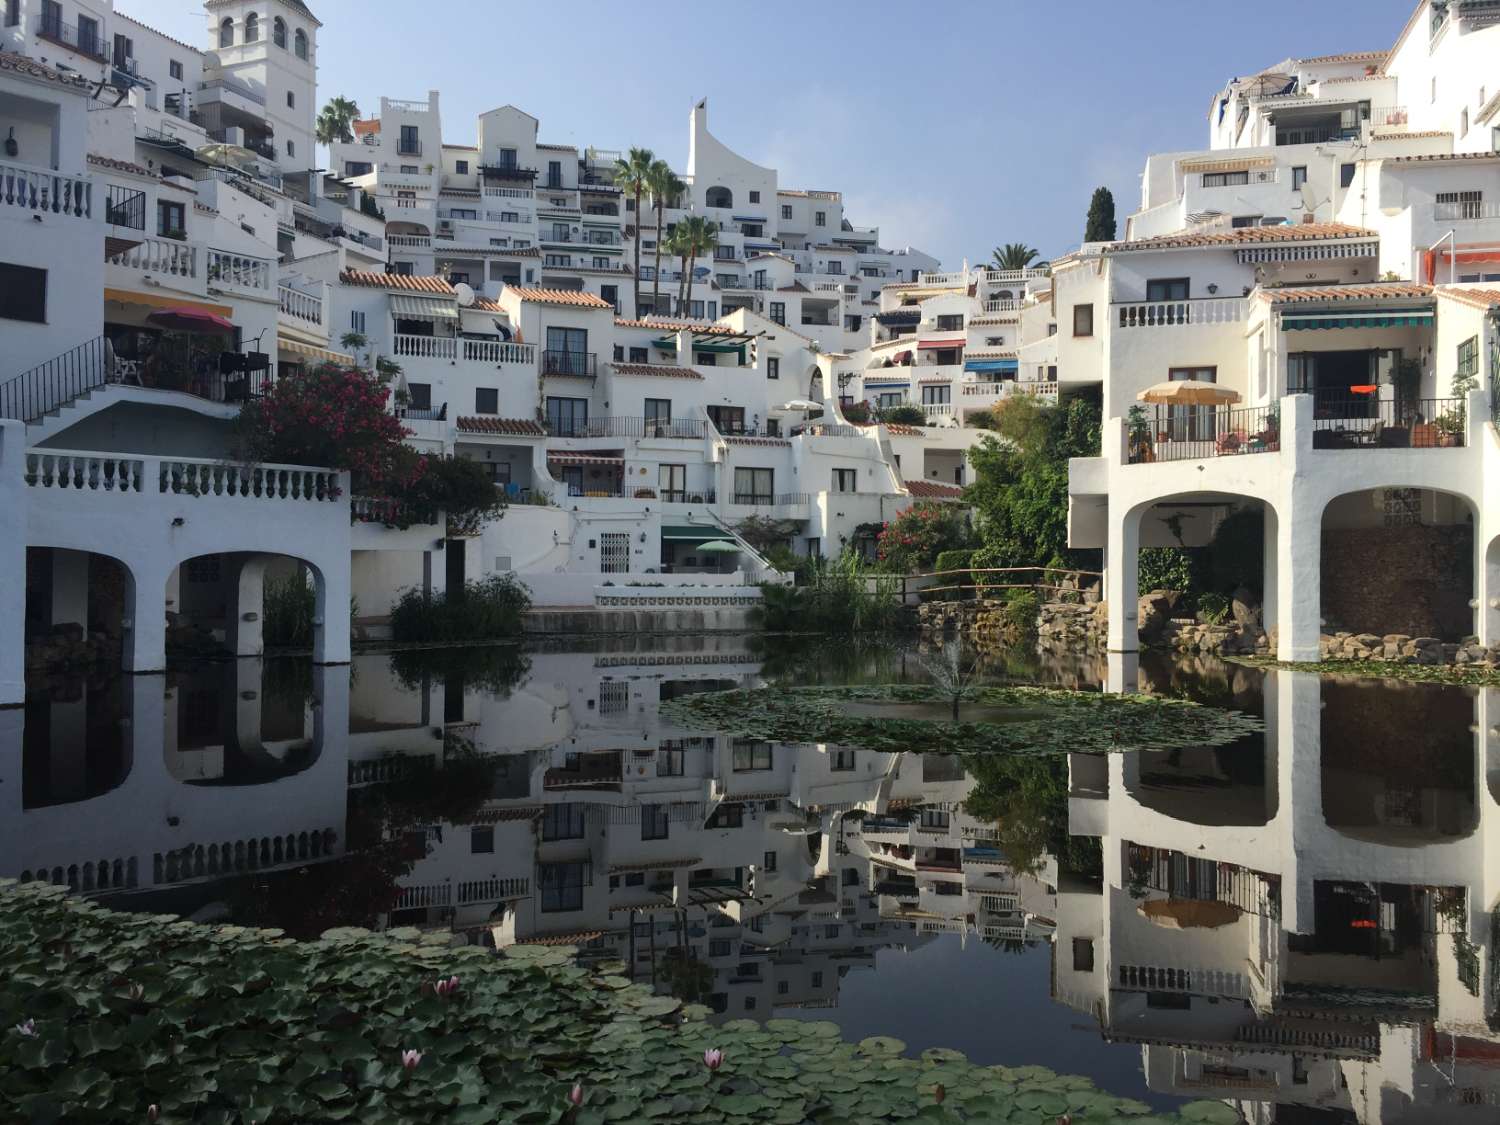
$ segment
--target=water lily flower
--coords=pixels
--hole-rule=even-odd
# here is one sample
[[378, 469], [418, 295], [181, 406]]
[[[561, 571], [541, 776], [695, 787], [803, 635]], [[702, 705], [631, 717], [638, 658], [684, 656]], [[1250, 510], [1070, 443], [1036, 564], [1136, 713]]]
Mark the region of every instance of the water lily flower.
[[574, 1106], [581, 1106], [583, 1099], [583, 1088], [581, 1083], [575, 1083], [568, 1096], [568, 1100]]
[[458, 991], [460, 983], [458, 975], [451, 975], [447, 982], [449, 992], [452, 993]]
[[940, 1083], [934, 1087], [934, 1099], [936, 1104], [942, 1104], [946, 1095], [946, 1091], [944, 1085]]
[[435, 991], [439, 998], [445, 998], [448, 992], [448, 982], [444, 979], [438, 979], [434, 986]]
[[153, 1123], [158, 1121], [160, 1113], [159, 1106], [154, 1103], [147, 1106], [146, 1117], [147, 1121]]
[[24, 1037], [31, 1038], [37, 1037], [37, 1033], [34, 1019], [29, 1018], [22, 1023], [14, 1026], [17, 1033]]
[[723, 1053], [722, 1049], [714, 1048], [704, 1050], [703, 1059], [706, 1066], [710, 1071], [716, 1071], [721, 1067], [723, 1060]]
[[409, 1072], [415, 1069], [422, 1059], [423, 1055], [421, 1051], [413, 1049], [402, 1050], [401, 1057], [401, 1062], [403, 1069]]

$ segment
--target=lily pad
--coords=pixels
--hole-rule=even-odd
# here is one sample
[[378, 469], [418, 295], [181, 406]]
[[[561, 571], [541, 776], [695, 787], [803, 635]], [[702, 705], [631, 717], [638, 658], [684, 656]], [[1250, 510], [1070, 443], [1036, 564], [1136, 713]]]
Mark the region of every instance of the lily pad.
[[902, 1040], [887, 1036], [869, 1036], [858, 1043], [860, 1050], [867, 1054], [883, 1056], [900, 1056], [906, 1049], [906, 1043]]
[[1240, 1125], [1243, 1119], [1239, 1112], [1222, 1102], [1203, 1100], [1190, 1103], [1181, 1107], [1180, 1112], [1181, 1116], [1189, 1121], [1205, 1123], [1203, 1125]]

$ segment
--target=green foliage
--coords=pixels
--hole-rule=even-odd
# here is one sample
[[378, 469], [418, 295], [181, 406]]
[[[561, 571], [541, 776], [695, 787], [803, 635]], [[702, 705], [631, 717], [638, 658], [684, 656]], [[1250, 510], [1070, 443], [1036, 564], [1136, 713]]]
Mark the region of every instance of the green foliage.
[[[669, 1121], [687, 1123], [913, 1120], [1051, 1125], [1061, 1114], [1099, 1124], [1145, 1114], [1147, 1106], [1098, 1091], [1088, 1080], [1038, 1067], [976, 1067], [957, 1051], [937, 1047], [905, 1059], [901, 1041], [880, 1035], [846, 1043], [832, 1021], [740, 1019], [710, 1026], [707, 1009], [578, 963], [573, 946], [516, 945], [498, 955], [475, 946], [450, 947], [450, 935], [402, 927], [379, 935], [358, 927], [329, 928], [318, 941], [290, 941], [278, 930], [203, 925], [156, 915], [113, 913], [56, 887], [0, 881], [0, 1071], [0, 1116], [9, 1121], [89, 1123], [126, 1121], [291, 1123], [336, 1120], [417, 1123]], [[1200, 1102], [1188, 1104], [1173, 1125], [1218, 1119]], [[723, 1052], [720, 1070], [703, 1065], [709, 1047]], [[438, 994], [434, 982], [456, 976], [458, 991]], [[401, 1064], [405, 1050], [422, 1052], [411, 1070]], [[576, 1108], [566, 1098], [576, 1082], [583, 1100]], [[946, 1096], [940, 1108], [933, 1097], [939, 1078]]]
[[1005, 400], [995, 411], [998, 437], [985, 439], [968, 453], [975, 476], [965, 495], [975, 511], [981, 547], [975, 558], [975, 566], [998, 567], [1064, 565], [1095, 569], [1099, 552], [1077, 552], [1067, 549], [1068, 458], [1099, 455], [1100, 416], [1098, 403], [1080, 396], [1060, 406], [1042, 406], [1026, 395]]
[[1108, 188], [1098, 187], [1091, 196], [1083, 242], [1102, 242], [1115, 240], [1117, 231], [1115, 212], [1115, 206], [1112, 194]]
[[1193, 594], [1197, 587], [1194, 575], [1194, 560], [1191, 552], [1183, 548], [1142, 548], [1139, 553], [1138, 574], [1138, 589], [1142, 592], [1161, 590], [1175, 591], [1185, 594]]
[[392, 639], [405, 643], [482, 641], [517, 635], [521, 632], [522, 615], [530, 606], [529, 591], [510, 573], [493, 575], [467, 583], [461, 590], [429, 593], [416, 588], [403, 590], [391, 615]]
[[1035, 590], [1023, 589], [1008, 590], [1005, 601], [1004, 614], [1007, 629], [1014, 637], [1025, 637], [1035, 633], [1037, 629], [1041, 603], [1041, 599]]
[[854, 402], [841, 407], [841, 411], [844, 418], [850, 425], [863, 425], [869, 423], [872, 419], [872, 412], [869, 404], [864, 402]]
[[1040, 254], [1037, 250], [1022, 243], [1009, 243], [1001, 247], [995, 247], [992, 253], [992, 266], [1000, 270], [1022, 270], [1032, 265]]
[[[975, 577], [969, 570], [973, 560], [974, 550], [969, 548], [941, 550], [937, 553], [932, 565], [932, 571], [946, 576], [936, 580], [937, 586], [972, 586], [976, 584]], [[970, 590], [954, 590], [945, 595], [946, 600], [954, 601], [972, 598], [975, 592]]]
[[817, 569], [816, 560], [808, 556], [799, 555], [784, 543], [779, 543], [761, 552], [768, 563], [779, 572], [792, 574], [799, 585], [804, 584], [811, 580]]
[[503, 699], [519, 684], [530, 671], [530, 660], [515, 643], [507, 644], [400, 650], [390, 653], [391, 670], [408, 690], [421, 690], [424, 684], [439, 682], [484, 692]]
[[1262, 590], [1264, 562], [1264, 515], [1258, 508], [1246, 508], [1230, 513], [1219, 525], [1207, 551], [1205, 561], [1207, 574], [1203, 585], [1222, 594], [1230, 594], [1241, 585], [1258, 595]]
[[266, 646], [306, 648], [312, 645], [316, 597], [314, 588], [300, 572], [284, 579], [269, 579], [264, 582], [262, 624], [262, 637]]
[[993, 430], [997, 429], [998, 424], [992, 410], [988, 409], [968, 410], [963, 417], [963, 424], [968, 427], [980, 429]]
[[926, 752], [940, 742], [943, 752], [1030, 754], [1099, 753], [1223, 745], [1263, 728], [1260, 721], [1240, 713], [1157, 696], [1119, 695], [1028, 687], [977, 688], [972, 697], [979, 706], [1014, 711], [1002, 718], [982, 722], [872, 717], [850, 713], [850, 702], [899, 703], [948, 702], [948, 696], [931, 685], [887, 685], [846, 687], [778, 687], [691, 695], [661, 705], [661, 717], [688, 727], [708, 727], [729, 735], [768, 741], [841, 743], [884, 752]]
[[1017, 757], [1005, 755], [973, 755], [965, 760], [965, 767], [975, 784], [964, 802], [964, 811], [984, 823], [994, 824], [998, 830], [997, 845], [1018, 875], [1039, 874], [1048, 852], [1068, 837], [1067, 763], [1063, 757]]
[[795, 586], [772, 584], [761, 584], [762, 599], [751, 615], [752, 624], [770, 632], [820, 632], [846, 634], [890, 629], [896, 626], [902, 614], [895, 581], [888, 576], [866, 574], [855, 555], [847, 553], [834, 562], [826, 562], [813, 570], [807, 585]]
[[920, 405], [905, 403], [878, 410], [877, 415], [879, 421], [886, 424], [899, 424], [915, 426], [925, 426], [927, 421], [925, 412]]
[[393, 490], [395, 498], [403, 502], [399, 509], [408, 522], [434, 518], [441, 512], [446, 514], [448, 535], [475, 535], [485, 523], [499, 515], [505, 508], [504, 493], [494, 483], [482, 463], [465, 457], [430, 457], [425, 460], [422, 473], [408, 484]]
[[768, 550], [778, 546], [786, 547], [789, 541], [801, 528], [801, 521], [776, 519], [768, 516], [753, 514], [739, 521], [734, 527], [735, 533], [758, 552], [763, 554]]
[[963, 548], [970, 542], [971, 534], [964, 511], [954, 505], [928, 501], [919, 501], [885, 524], [877, 537], [877, 549], [881, 568], [889, 573], [904, 574], [919, 573], [930, 568], [941, 553]]
[[1220, 624], [1228, 618], [1230, 611], [1230, 605], [1228, 599], [1222, 594], [1215, 592], [1206, 592], [1199, 595], [1197, 599], [1198, 614], [1205, 623], [1215, 625]]

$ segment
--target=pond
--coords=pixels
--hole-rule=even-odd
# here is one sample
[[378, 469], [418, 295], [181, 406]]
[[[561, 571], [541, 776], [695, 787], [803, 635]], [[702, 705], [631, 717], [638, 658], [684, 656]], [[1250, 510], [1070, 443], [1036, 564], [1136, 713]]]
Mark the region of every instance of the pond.
[[[755, 740], [683, 723], [670, 702], [721, 690], [929, 682], [933, 661], [908, 646], [826, 646], [794, 637], [753, 649], [744, 637], [645, 636], [544, 646], [362, 655], [341, 669], [282, 659], [203, 665], [160, 676], [61, 679], [36, 685], [25, 708], [0, 713], [0, 876], [56, 882], [109, 907], [276, 928], [307, 938], [335, 926], [418, 927], [481, 946], [557, 945], [710, 1010], [709, 1020], [833, 1019], [850, 1039], [894, 1035], [912, 1052], [955, 1047], [979, 1064], [1046, 1065], [1165, 1111], [1199, 1099], [1222, 1100], [1253, 1122], [1493, 1120], [1500, 1102], [1500, 976], [1493, 964], [1500, 892], [1490, 878], [1500, 790], [1500, 691], [1327, 677], [1222, 664], [964, 654], [975, 684], [1129, 689], [1243, 712], [1264, 726], [1227, 744], [1104, 754], [1078, 753], [1064, 740], [1032, 756], [945, 753], [946, 703], [849, 701], [851, 715], [926, 719], [933, 733], [925, 752]], [[1003, 724], [1040, 713], [974, 704], [962, 718]]]

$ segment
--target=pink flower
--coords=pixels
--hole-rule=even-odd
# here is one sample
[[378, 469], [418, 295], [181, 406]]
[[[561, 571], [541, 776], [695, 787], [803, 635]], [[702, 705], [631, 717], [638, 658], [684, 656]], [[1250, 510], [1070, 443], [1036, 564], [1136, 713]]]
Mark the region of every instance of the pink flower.
[[568, 1096], [568, 1100], [574, 1106], [581, 1106], [583, 1099], [583, 1088], [581, 1083], [575, 1083]]
[[414, 1049], [408, 1049], [401, 1052], [401, 1063], [404, 1070], [408, 1072], [412, 1072], [421, 1061], [423, 1056], [422, 1052]]
[[36, 1038], [37, 1036], [34, 1019], [29, 1018], [22, 1023], [15, 1025], [15, 1031], [23, 1037], [30, 1038]]
[[147, 1121], [153, 1123], [158, 1121], [160, 1113], [159, 1106], [154, 1103], [147, 1106], [146, 1117]]
[[703, 1056], [703, 1060], [707, 1068], [711, 1071], [717, 1071], [722, 1066], [723, 1060], [723, 1053], [722, 1049], [715, 1048], [705, 1049]]

